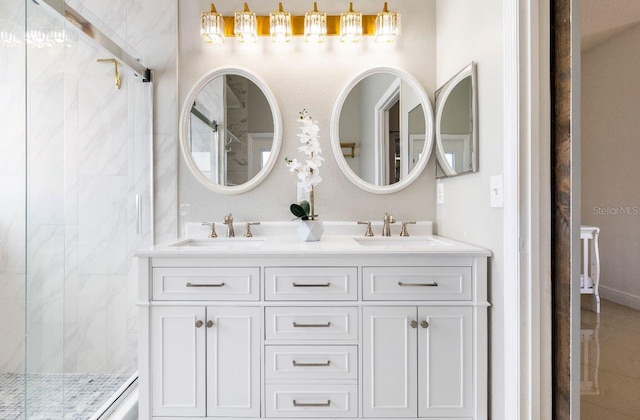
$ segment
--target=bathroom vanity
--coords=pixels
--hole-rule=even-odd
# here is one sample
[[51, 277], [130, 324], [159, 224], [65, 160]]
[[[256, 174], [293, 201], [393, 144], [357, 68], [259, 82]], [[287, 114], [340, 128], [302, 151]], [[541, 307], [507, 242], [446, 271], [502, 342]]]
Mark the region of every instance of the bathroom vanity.
[[326, 234], [320, 242], [303, 243], [293, 235], [185, 240], [139, 252], [139, 280], [140, 418], [169, 419], [214, 418], [362, 418], [487, 419], [487, 250], [433, 236], [373, 238]]

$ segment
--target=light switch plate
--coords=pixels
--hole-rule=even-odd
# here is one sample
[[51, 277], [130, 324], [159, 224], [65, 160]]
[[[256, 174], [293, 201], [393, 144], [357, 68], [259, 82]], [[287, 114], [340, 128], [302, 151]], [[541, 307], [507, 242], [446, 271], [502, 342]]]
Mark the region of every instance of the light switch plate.
[[444, 184], [441, 182], [437, 182], [437, 204], [444, 204]]
[[501, 175], [490, 176], [490, 187], [491, 207], [496, 208], [503, 208], [504, 206], [503, 180], [503, 176]]

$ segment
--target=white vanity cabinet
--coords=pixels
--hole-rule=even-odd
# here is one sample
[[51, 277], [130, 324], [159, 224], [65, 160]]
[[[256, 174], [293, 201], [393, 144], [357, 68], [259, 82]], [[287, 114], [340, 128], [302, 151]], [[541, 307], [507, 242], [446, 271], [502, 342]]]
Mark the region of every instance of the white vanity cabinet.
[[222, 420], [264, 418], [276, 420], [296, 418], [375, 419], [487, 420], [487, 251], [468, 246], [450, 247], [450, 253], [439, 249], [375, 249], [368, 253], [357, 247], [334, 250], [324, 241], [311, 252], [299, 251], [295, 245], [290, 249], [234, 251], [152, 250], [139, 256], [140, 359], [139, 414], [141, 419], [182, 419], [213, 418]]
[[151, 308], [151, 363], [154, 368], [152, 374], [153, 416], [195, 416], [204, 417], [237, 416], [259, 417], [260, 409], [260, 307], [241, 307], [160, 306]]
[[363, 307], [363, 416], [370, 417], [473, 418], [472, 357], [473, 344], [472, 323], [473, 318], [471, 309], [464, 307], [428, 307], [383, 306], [383, 307]]

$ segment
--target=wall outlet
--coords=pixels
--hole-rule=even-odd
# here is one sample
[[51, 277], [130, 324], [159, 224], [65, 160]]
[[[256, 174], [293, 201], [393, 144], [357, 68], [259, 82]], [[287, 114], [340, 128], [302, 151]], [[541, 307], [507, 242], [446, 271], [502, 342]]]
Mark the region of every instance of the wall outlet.
[[501, 175], [490, 176], [490, 189], [491, 207], [496, 208], [503, 208], [504, 206], [503, 180], [503, 176]]
[[441, 182], [437, 182], [437, 204], [444, 204], [444, 184]]
[[302, 187], [302, 183], [298, 183], [297, 186], [297, 202], [305, 201], [309, 201], [310, 199], [310, 193], [307, 191]]

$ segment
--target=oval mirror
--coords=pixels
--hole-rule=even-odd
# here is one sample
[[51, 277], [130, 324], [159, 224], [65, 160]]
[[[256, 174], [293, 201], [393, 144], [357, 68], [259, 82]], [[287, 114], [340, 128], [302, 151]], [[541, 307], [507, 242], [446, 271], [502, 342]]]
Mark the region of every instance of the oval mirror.
[[209, 188], [217, 192], [229, 194], [236, 194], [248, 191], [265, 179], [275, 163], [281, 144], [281, 115], [273, 95], [263, 81], [247, 71], [235, 68], [217, 70], [201, 78], [191, 91], [182, 110], [180, 124], [180, 147], [188, 167], [197, 179]]
[[455, 76], [436, 92], [436, 134], [437, 178], [459, 175], [478, 171], [478, 155], [477, 104], [476, 68], [473, 62]]
[[426, 165], [430, 155], [433, 141], [433, 111], [429, 100], [424, 90], [416, 79], [404, 72], [393, 68], [374, 68], [363, 73], [350, 82], [340, 95], [333, 110], [331, 125], [331, 143], [336, 160], [346, 177], [357, 186], [366, 191], [381, 194], [396, 192], [410, 185], [420, 174]]

